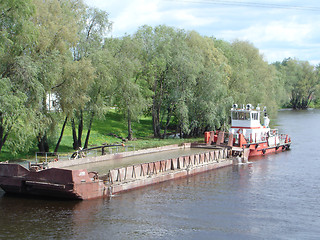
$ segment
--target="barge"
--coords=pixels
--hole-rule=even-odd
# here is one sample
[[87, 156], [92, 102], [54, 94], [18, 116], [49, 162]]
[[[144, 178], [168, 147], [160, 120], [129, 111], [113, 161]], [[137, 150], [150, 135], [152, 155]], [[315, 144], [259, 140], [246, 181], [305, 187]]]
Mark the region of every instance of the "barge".
[[[205, 144], [191, 144], [175, 145], [115, 154], [105, 154], [104, 150], [106, 146], [102, 146], [102, 156], [90, 157], [84, 157], [78, 152], [74, 155], [79, 158], [39, 164], [31, 164], [28, 169], [18, 164], [0, 163], [0, 186], [5, 192], [26, 195], [33, 195], [85, 200], [94, 198], [109, 197], [122, 192], [145, 186], [192, 175], [242, 162], [247, 162], [249, 157], [284, 151], [290, 148], [291, 140], [288, 135], [278, 133], [277, 129], [269, 129], [269, 119], [264, 108], [264, 124], [260, 125], [260, 107], [254, 108], [249, 104], [239, 109], [235, 104], [231, 110], [231, 127], [229, 132], [217, 132], [213, 131], [205, 133]], [[194, 152], [190, 151], [182, 152], [177, 155], [159, 159], [154, 159], [156, 153], [160, 153], [183, 149], [199, 149]], [[129, 157], [136, 157], [140, 161], [131, 161]], [[98, 164], [104, 167], [108, 165], [110, 167], [99, 169]]]
[[271, 129], [269, 126], [270, 121], [265, 106], [263, 110], [263, 126], [260, 122], [261, 109], [258, 105], [255, 109], [250, 103], [240, 108], [235, 103], [231, 109], [231, 126], [228, 133], [216, 131], [205, 132], [205, 142], [209, 145], [220, 145], [227, 142], [228, 146], [233, 147], [237, 147], [249, 150], [249, 157], [259, 156], [272, 153], [281, 152], [289, 149], [291, 144], [291, 138], [286, 134], [280, 134], [278, 129]]
[[[71, 199], [81, 199], [81, 200], [105, 197], [109, 197], [116, 194], [133, 189], [170, 180], [188, 176], [218, 168], [228, 166], [233, 164], [233, 156], [239, 149], [233, 150], [227, 147], [221, 147], [185, 144], [181, 146], [176, 145], [144, 150], [129, 152], [118, 154], [111, 154], [97, 157], [85, 158], [51, 162], [47, 164], [42, 164], [31, 165], [28, 169], [18, 164], [0, 164], [0, 186], [5, 192], [23, 195], [31, 195], [55, 197]], [[169, 151], [176, 149], [198, 149], [195, 154], [190, 152], [186, 155], [175, 156], [168, 159], [162, 159], [150, 162], [146, 162], [131, 164], [125, 163], [126, 166], [109, 169], [106, 174], [104, 172], [88, 171], [87, 168], [80, 168], [86, 164], [105, 164], [113, 160], [112, 166], [119, 161], [127, 157], [134, 156], [138, 158], [152, 153]]]

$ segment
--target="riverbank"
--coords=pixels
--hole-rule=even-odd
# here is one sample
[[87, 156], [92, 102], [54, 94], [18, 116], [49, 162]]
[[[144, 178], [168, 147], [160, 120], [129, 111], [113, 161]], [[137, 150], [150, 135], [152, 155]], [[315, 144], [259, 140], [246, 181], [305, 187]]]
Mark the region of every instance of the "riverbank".
[[[90, 136], [89, 147], [106, 144], [122, 143], [122, 140], [118, 138], [126, 138], [127, 134], [127, 123], [121, 114], [117, 113], [114, 111], [109, 111], [103, 119], [98, 119], [93, 122]], [[174, 133], [166, 139], [161, 139], [153, 138], [152, 125], [152, 119], [149, 117], [142, 117], [139, 121], [132, 124], [134, 140], [124, 143], [127, 145], [134, 146], [135, 150], [158, 147], [175, 144], [198, 142], [203, 142], [203, 137], [182, 139], [174, 136]], [[0, 155], [0, 161], [15, 161], [20, 160], [25, 161], [35, 159], [35, 153], [38, 151], [35, 140], [30, 142], [30, 146], [32, 146], [28, 152], [21, 151], [14, 155], [8, 148], [4, 147]], [[72, 137], [72, 129], [70, 123], [66, 127], [58, 152], [63, 153], [70, 153], [74, 152], [72, 145], [73, 140]], [[50, 151], [53, 151], [56, 142], [59, 136], [49, 136]], [[87, 129], [84, 129], [84, 135], [82, 141], [83, 143], [85, 140], [85, 136]]]

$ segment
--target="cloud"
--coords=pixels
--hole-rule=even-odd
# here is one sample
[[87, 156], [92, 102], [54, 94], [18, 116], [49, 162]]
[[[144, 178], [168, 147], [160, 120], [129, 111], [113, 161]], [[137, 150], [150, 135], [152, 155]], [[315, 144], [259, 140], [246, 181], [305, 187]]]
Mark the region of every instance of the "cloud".
[[[142, 25], [149, 25], [154, 26], [163, 24], [187, 30], [194, 30], [203, 35], [210, 36], [214, 36], [219, 39], [230, 41], [237, 39], [249, 41], [259, 48], [268, 61], [281, 61], [287, 57], [296, 57], [302, 60], [318, 61], [320, 54], [319, 42], [320, 38], [320, 31], [318, 34], [318, 26], [320, 26], [320, 16], [319, 12], [282, 9], [265, 8], [261, 7], [254, 8], [252, 7], [211, 4], [198, 3], [183, 1], [155, 0], [84, 0], [87, 4], [103, 9], [110, 13], [110, 20], [114, 23], [112, 34], [116, 37], [134, 33]], [[285, 4], [294, 6], [301, 5], [301, 2], [290, 0], [272, 0], [267, 3], [274, 4]], [[318, 6], [320, 2], [313, 0], [309, 0], [307, 6]], [[256, 0], [255, 2], [266, 3], [261, 0]]]
[[186, 8], [179, 6], [171, 6], [171, 8], [167, 7], [166, 1], [156, 0], [157, 1], [139, 0], [133, 1], [128, 1], [128, 4], [122, 7], [122, 11], [117, 14], [112, 20], [114, 23], [113, 32], [115, 36], [120, 36], [124, 33], [132, 33], [136, 31], [139, 26], [145, 25], [149, 25], [154, 26], [164, 24], [171, 26], [188, 30], [193, 30], [198, 28], [207, 26], [218, 21], [215, 17], [210, 16], [210, 17], [202, 15], [198, 8]]
[[235, 36], [239, 39], [252, 41], [257, 43], [280, 42], [287, 44], [293, 43], [297, 45], [303, 45], [304, 43], [310, 36], [314, 30], [310, 24], [303, 24], [292, 22], [273, 21], [268, 23], [263, 23], [251, 25], [244, 29], [236, 30], [228, 30], [220, 32], [223, 37], [229, 39]]
[[113, 23], [113, 34], [117, 37], [122, 36], [126, 33], [132, 33], [137, 30], [139, 26], [151, 23], [155, 23], [160, 21], [161, 13], [158, 8], [160, 0], [149, 1], [147, 0], [132, 0], [134, 1], [126, 0], [111, 0], [107, 1], [103, 0], [86, 0], [85, 2], [90, 6], [98, 7], [106, 11], [110, 14], [110, 19]]

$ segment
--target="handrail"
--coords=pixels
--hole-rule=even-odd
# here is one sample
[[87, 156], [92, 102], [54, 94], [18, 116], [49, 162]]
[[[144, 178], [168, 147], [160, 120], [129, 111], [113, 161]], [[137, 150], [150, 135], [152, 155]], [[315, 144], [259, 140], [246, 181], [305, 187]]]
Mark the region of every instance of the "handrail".
[[[37, 152], [35, 153], [35, 157], [36, 163], [40, 162], [39, 160], [39, 156], [43, 156], [44, 160], [43, 162], [49, 162], [58, 161], [62, 159], [69, 159], [67, 160], [73, 159], [80, 158], [88, 156], [88, 153], [94, 151], [94, 155], [96, 156], [98, 155], [97, 150], [101, 148], [101, 155], [105, 155], [107, 153], [104, 148], [110, 148], [109, 153], [116, 153], [121, 152], [121, 148], [119, 152], [119, 147], [123, 147], [124, 151], [128, 151], [128, 148], [133, 148], [133, 150], [135, 150], [135, 146], [134, 145], [114, 144], [109, 144], [111, 145], [107, 145], [97, 146], [85, 149], [80, 149], [72, 153], [61, 153], [55, 152], [57, 153], [51, 152]], [[116, 147], [115, 151], [113, 151], [113, 147]]]

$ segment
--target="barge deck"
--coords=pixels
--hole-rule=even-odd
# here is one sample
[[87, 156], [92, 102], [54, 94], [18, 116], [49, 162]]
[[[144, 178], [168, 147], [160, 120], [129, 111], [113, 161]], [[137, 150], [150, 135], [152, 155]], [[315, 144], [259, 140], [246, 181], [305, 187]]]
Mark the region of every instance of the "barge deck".
[[222, 167], [228, 166], [233, 164], [233, 151], [237, 151], [238, 156], [242, 149], [234, 149], [226, 147], [198, 146], [194, 148], [189, 143], [182, 146], [169, 146], [165, 147], [119, 154], [115, 154], [93, 158], [83, 158], [66, 161], [48, 163], [48, 169], [39, 170], [27, 169], [17, 164], [0, 164], [0, 187], [7, 192], [29, 195], [36, 195], [76, 199], [90, 199], [102, 197], [109, 197], [116, 194], [133, 189], [170, 180], [188, 176]]

